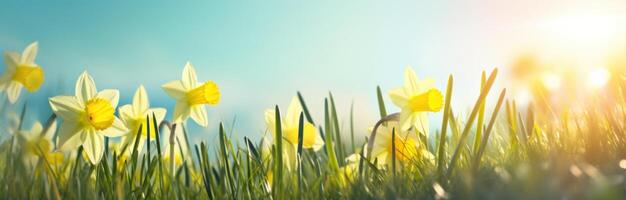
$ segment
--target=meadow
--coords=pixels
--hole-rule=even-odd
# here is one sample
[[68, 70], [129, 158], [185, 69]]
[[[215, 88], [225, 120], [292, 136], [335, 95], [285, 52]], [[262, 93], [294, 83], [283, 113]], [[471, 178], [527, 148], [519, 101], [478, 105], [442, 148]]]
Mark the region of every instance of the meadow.
[[[521, 107], [507, 95], [506, 89], [492, 87], [498, 77], [498, 68], [475, 76], [482, 85], [471, 109], [451, 108], [455, 90], [466, 89], [454, 84], [453, 75], [448, 76], [446, 88], [435, 88], [430, 79], [419, 79], [411, 68], [406, 68], [402, 86], [390, 91], [372, 88], [372, 95], [378, 99], [378, 108], [352, 108], [349, 119], [339, 119], [332, 92], [324, 100], [323, 118], [313, 118], [307, 106], [308, 99], [297, 90], [289, 106], [269, 108], [259, 119], [266, 121], [268, 137], [258, 141], [230, 136], [233, 128], [219, 124], [219, 141], [189, 141], [187, 126], [207, 126], [206, 105], [219, 106], [220, 94], [218, 83], [211, 81], [199, 82], [192, 63], [184, 65], [182, 79], [166, 82], [162, 87], [177, 103], [175, 108], [151, 108], [145, 90], [139, 85], [132, 104], [117, 106], [120, 94], [115, 90], [96, 90], [96, 83], [86, 71], [77, 79], [75, 96], [52, 96], [49, 101], [51, 110], [55, 113], [42, 123], [25, 124], [23, 118], [30, 113], [28, 107], [15, 108], [13, 102], [19, 101], [20, 91], [35, 92], [44, 81], [44, 68], [36, 64], [37, 43], [32, 43], [22, 53], [5, 52], [6, 71], [0, 80], [0, 87], [8, 100], [0, 111], [9, 126], [2, 129], [2, 140], [0, 144], [0, 198], [5, 199], [621, 199], [626, 197], [626, 98], [622, 89], [626, 84], [622, 78], [613, 78], [602, 92], [590, 93], [568, 108], [554, 108], [546, 99], [550, 92], [536, 93], [531, 104]], [[371, 126], [371, 133], [363, 141], [355, 133], [354, 118], [354, 109], [370, 109], [379, 111], [380, 120]], [[439, 127], [428, 127], [429, 113], [443, 112]], [[400, 108], [398, 113], [386, 112], [391, 105]], [[165, 119], [165, 112], [173, 112], [173, 119]], [[341, 126], [340, 120], [350, 121], [347, 127]], [[6, 111], [12, 109], [22, 111], [12, 115]]]

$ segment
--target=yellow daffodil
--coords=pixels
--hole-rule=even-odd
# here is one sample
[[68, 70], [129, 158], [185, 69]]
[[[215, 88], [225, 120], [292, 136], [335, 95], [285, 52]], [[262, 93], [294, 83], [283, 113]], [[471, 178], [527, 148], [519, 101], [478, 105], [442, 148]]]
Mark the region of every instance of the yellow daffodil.
[[204, 127], [208, 127], [208, 119], [205, 105], [216, 105], [220, 99], [220, 92], [217, 85], [212, 81], [207, 81], [203, 83], [198, 83], [195, 69], [188, 61], [183, 70], [182, 76], [182, 80], [174, 80], [162, 85], [163, 90], [170, 96], [175, 99], [177, 102], [173, 113], [174, 123], [179, 123], [185, 121], [190, 117], [198, 124]]
[[358, 153], [354, 153], [349, 156], [345, 159], [345, 163], [346, 163], [344, 166], [339, 168], [339, 175], [337, 178], [338, 183], [343, 187], [347, 186], [354, 181], [358, 172], [359, 163], [362, 156]]
[[37, 55], [38, 47], [38, 43], [35, 42], [26, 47], [21, 55], [16, 52], [4, 52], [4, 59], [6, 66], [6, 71], [0, 78], [0, 91], [5, 91], [10, 102], [15, 103], [19, 97], [22, 87], [26, 88], [27, 91], [31, 92], [36, 92], [44, 81], [44, 74], [42, 68], [34, 62]]
[[[433, 156], [429, 151], [424, 148], [417, 135], [408, 131], [402, 131], [398, 129], [399, 125], [398, 122], [390, 121], [378, 128], [377, 133], [372, 150], [371, 161], [377, 160], [377, 164], [381, 165], [390, 164], [392, 157], [392, 152], [395, 151], [396, 160], [402, 162], [415, 161], [424, 159], [429, 160], [433, 158]], [[394, 128], [396, 133], [395, 138], [392, 136]], [[395, 150], [393, 147], [393, 143], [395, 140]]]
[[56, 122], [53, 122], [48, 128], [44, 134], [43, 131], [43, 127], [40, 122], [35, 122], [32, 127], [29, 131], [20, 131], [20, 139], [25, 156], [23, 160], [31, 166], [35, 166], [38, 159], [45, 159], [46, 162], [52, 165], [62, 164], [63, 159], [63, 154], [60, 152], [54, 152], [55, 147], [52, 139], [56, 130], [57, 126]]
[[119, 91], [107, 89], [97, 92], [95, 84], [91, 76], [85, 71], [79, 78], [76, 84], [75, 90], [75, 96], [58, 96], [50, 98], [49, 102], [54, 113], [64, 120], [60, 128], [58, 134], [61, 150], [72, 150], [82, 145], [85, 153], [93, 164], [99, 163], [104, 151], [104, 136], [109, 137], [116, 137], [126, 134], [128, 131], [123, 122], [115, 116], [115, 110], [117, 106], [119, 98]]
[[400, 118], [400, 127], [403, 131], [412, 128], [414, 128], [421, 133], [428, 136], [429, 132], [429, 127], [427, 113], [430, 112], [437, 112], [441, 110], [443, 102], [443, 97], [440, 91], [434, 88], [434, 82], [430, 79], [423, 80], [419, 81], [416, 76], [414, 71], [409, 67], [405, 71], [405, 75], [404, 86], [393, 90], [389, 94], [393, 103], [401, 109]]
[[190, 157], [191, 155], [189, 150], [189, 146], [185, 137], [182, 129], [182, 125], [177, 125], [176, 128], [175, 141], [173, 147], [174, 148], [170, 148], [171, 144], [169, 135], [171, 131], [168, 127], [163, 130], [163, 135], [165, 136], [163, 140], [164, 147], [162, 150], [162, 155], [165, 163], [169, 163], [172, 158], [171, 155], [171, 149], [174, 149], [174, 155], [173, 159], [176, 166], [179, 166], [183, 164], [183, 162], [191, 162]]
[[[141, 151], [147, 137], [148, 127], [150, 130], [150, 141], [155, 140], [156, 136], [156, 130], [154, 129], [155, 125], [152, 124], [152, 113], [156, 118], [156, 126], [162, 122], [166, 114], [166, 110], [163, 108], [150, 108], [150, 104], [146, 90], [142, 84], [136, 91], [133, 98], [132, 104], [123, 105], [119, 109], [120, 118], [128, 129], [128, 134], [122, 137], [122, 146], [126, 148], [125, 154], [129, 154], [132, 153], [134, 145], [140, 126], [142, 127], [137, 148], [137, 151]], [[149, 118], [149, 124], [146, 123]]]
[[[297, 148], [298, 140], [299, 117], [302, 110], [301, 104], [296, 97], [293, 97], [287, 111], [287, 115], [282, 115], [285, 117], [281, 117], [281, 122], [283, 138], [283, 147], [284, 159], [286, 159], [289, 168], [295, 165], [295, 157]], [[303, 129], [303, 149], [312, 149], [315, 151], [319, 150], [324, 145], [324, 141], [318, 133], [314, 125], [305, 120]], [[274, 137], [272, 141], [276, 141], [275, 134], [276, 134], [275, 125], [275, 109], [269, 109], [265, 111], [265, 119], [266, 125]]]

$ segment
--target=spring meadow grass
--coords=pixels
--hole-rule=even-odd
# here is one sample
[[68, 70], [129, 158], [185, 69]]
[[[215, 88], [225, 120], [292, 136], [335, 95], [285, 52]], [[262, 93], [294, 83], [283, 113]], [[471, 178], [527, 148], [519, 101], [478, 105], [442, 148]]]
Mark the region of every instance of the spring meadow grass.
[[[471, 109], [451, 108], [455, 90], [465, 89], [455, 84], [452, 74], [441, 92], [426, 81], [418, 81], [412, 70], [407, 69], [404, 87], [391, 91], [389, 96], [379, 88], [373, 88], [372, 93], [378, 100], [378, 108], [350, 108], [349, 119], [339, 119], [332, 92], [324, 99], [307, 99], [298, 91], [289, 107], [275, 107], [266, 111], [267, 134], [272, 137], [258, 141], [230, 137], [233, 127], [218, 124], [218, 141], [189, 141], [186, 126], [196, 125], [185, 122], [189, 119], [201, 126], [206, 126], [206, 105], [219, 106], [219, 91], [216, 84], [210, 81], [199, 84], [192, 66], [188, 64], [183, 71], [183, 80], [166, 83], [163, 87], [177, 102], [173, 119], [164, 119], [165, 110], [150, 108], [145, 91], [140, 86], [131, 104], [117, 108], [117, 93], [110, 90], [96, 91], [94, 82], [86, 72], [77, 81], [76, 96], [59, 96], [50, 98], [51, 109], [56, 112], [40, 125], [24, 124], [24, 116], [31, 114], [28, 107], [13, 108], [21, 111], [11, 118], [13, 126], [4, 129], [0, 149], [0, 198], [5, 199], [621, 199], [626, 197], [626, 134], [626, 101], [622, 90], [623, 80], [611, 81], [607, 87], [612, 93], [591, 93], [574, 108], [557, 110], [542, 100], [523, 107], [507, 96], [506, 89], [492, 87], [498, 76], [498, 69], [475, 76], [481, 87]], [[32, 93], [43, 81], [43, 71], [34, 62], [36, 44], [27, 48], [23, 55], [8, 55], [18, 70], [9, 72], [13, 86], [2, 86], [12, 103], [19, 97], [20, 84]], [[364, 141], [355, 134], [354, 111], [364, 109], [378, 110], [380, 118]], [[324, 100], [323, 118], [313, 118], [306, 102]], [[428, 127], [428, 112], [443, 112], [439, 127]], [[387, 108], [397, 106], [403, 111], [389, 114]], [[15, 105], [7, 102], [2, 109], [2, 115], [8, 115], [6, 109]], [[348, 120], [348, 126], [341, 126], [340, 120]], [[383, 103], [391, 100], [393, 105]]]

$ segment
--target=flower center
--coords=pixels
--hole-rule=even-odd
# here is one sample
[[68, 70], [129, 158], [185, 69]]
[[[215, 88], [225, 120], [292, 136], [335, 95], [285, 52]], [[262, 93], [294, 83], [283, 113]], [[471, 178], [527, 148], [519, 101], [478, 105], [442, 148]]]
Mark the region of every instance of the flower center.
[[108, 128], [113, 124], [114, 120], [114, 114], [115, 110], [109, 102], [103, 99], [99, 98], [95, 98], [90, 100], [86, 103], [86, 108], [85, 108], [87, 120], [94, 128], [98, 130], [102, 130]]
[[437, 90], [436, 89], [432, 89], [428, 91], [419, 95], [414, 96], [409, 99], [409, 106], [412, 110], [414, 112], [423, 112], [428, 111], [433, 112], [437, 112], [441, 110], [443, 102], [443, 97], [441, 93]]
[[218, 103], [220, 99], [220, 92], [216, 84], [212, 81], [207, 81], [202, 85], [198, 87], [193, 89], [187, 93], [188, 103], [191, 105], [203, 104], [207, 104], [214, 105]]
[[12, 79], [22, 84], [29, 92], [33, 92], [37, 91], [43, 82], [44, 80], [44, 76], [43, 71], [41, 67], [35, 66], [35, 67], [24, 65], [19, 65], [16, 69], [15, 73]]
[[[418, 156], [418, 148], [415, 140], [411, 138], [403, 139], [405, 140], [398, 138], [396, 135], [395, 142], [395, 155], [397, 160], [401, 161], [405, 161], [409, 160]], [[390, 145], [390, 149], [391, 151], [391, 147]]]

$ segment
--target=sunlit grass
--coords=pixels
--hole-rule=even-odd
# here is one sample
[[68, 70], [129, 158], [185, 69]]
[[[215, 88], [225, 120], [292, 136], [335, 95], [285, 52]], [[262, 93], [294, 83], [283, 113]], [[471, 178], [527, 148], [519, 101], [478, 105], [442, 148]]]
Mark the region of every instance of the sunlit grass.
[[[136, 134], [130, 133], [121, 145], [116, 139], [104, 138], [102, 159], [94, 160], [92, 146], [84, 145], [61, 152], [59, 141], [59, 132], [56, 128], [57, 116], [52, 114], [41, 128], [32, 128], [22, 120], [32, 112], [26, 107], [12, 108], [18, 104], [8, 104], [1, 110], [21, 110], [13, 126], [3, 129], [0, 149], [0, 198], [7, 199], [448, 199], [621, 199], [625, 196], [626, 156], [626, 99], [623, 92], [624, 80], [611, 81], [603, 71], [592, 82], [597, 90], [578, 103], [579, 108], [555, 110], [549, 102], [535, 102], [520, 108], [513, 98], [508, 97], [505, 88], [493, 88], [498, 75], [498, 70], [475, 75], [482, 84], [471, 109], [452, 108], [455, 91], [467, 89], [454, 84], [454, 76], [449, 76], [444, 94], [435, 94], [432, 88], [412, 90], [393, 102], [402, 104], [404, 99], [423, 100], [428, 104], [406, 105], [404, 111], [419, 115], [423, 112], [443, 112], [440, 126], [431, 128], [431, 134], [424, 134], [414, 125], [424, 119], [409, 120], [401, 113], [388, 113], [384, 100], [390, 100], [381, 87], [372, 88], [372, 97], [378, 99], [378, 106], [372, 108], [350, 107], [349, 126], [341, 126], [337, 105], [331, 92], [323, 100], [323, 119], [315, 119], [307, 106], [308, 99], [298, 91], [288, 107], [275, 106], [266, 112], [267, 134], [272, 138], [253, 141], [248, 138], [231, 137], [233, 129], [219, 123], [217, 141], [189, 141], [187, 125], [181, 122], [190, 117], [200, 125], [206, 125], [205, 114], [179, 112], [175, 120], [163, 120], [159, 113], [141, 111], [146, 117], [133, 117], [144, 121], [134, 122]], [[355, 133], [354, 116], [364, 109], [376, 109], [381, 117], [363, 141]], [[212, 81], [196, 89], [190, 88], [183, 89], [201, 94], [194, 101], [216, 104], [220, 93]], [[176, 87], [165, 84], [171, 95], [186, 106], [178, 109], [205, 109], [189, 103], [185, 96], [178, 95]], [[195, 84], [195, 72], [189, 63], [185, 69]], [[422, 87], [405, 82], [405, 88]], [[416, 82], [414, 75], [407, 74], [407, 79]], [[131, 107], [149, 107], [139, 103]], [[138, 102], [144, 95], [138, 91]], [[556, 81], [549, 78], [547, 82], [551, 84]]]

